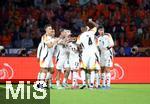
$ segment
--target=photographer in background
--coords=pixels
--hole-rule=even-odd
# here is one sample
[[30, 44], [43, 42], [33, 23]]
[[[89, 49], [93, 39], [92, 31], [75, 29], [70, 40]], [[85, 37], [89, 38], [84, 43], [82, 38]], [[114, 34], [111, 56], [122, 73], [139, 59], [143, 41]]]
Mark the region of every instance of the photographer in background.
[[29, 56], [29, 55], [26, 49], [22, 49], [22, 51], [21, 49], [18, 56], [22, 57], [26, 57]]
[[131, 56], [140, 56], [139, 48], [135, 45], [131, 48]]
[[145, 57], [150, 57], [150, 49], [146, 49], [144, 53], [145, 53]]
[[3, 46], [0, 46], [0, 56], [6, 56], [6, 52]]

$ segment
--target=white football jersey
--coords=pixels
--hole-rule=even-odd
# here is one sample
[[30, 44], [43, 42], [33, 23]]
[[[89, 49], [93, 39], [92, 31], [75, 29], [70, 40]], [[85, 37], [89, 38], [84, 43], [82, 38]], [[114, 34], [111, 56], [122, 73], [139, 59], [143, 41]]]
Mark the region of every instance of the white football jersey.
[[[51, 36], [43, 35], [45, 36], [42, 36], [41, 42], [46, 44], [51, 43], [53, 43], [55, 40], [55, 38]], [[51, 54], [53, 54], [55, 45], [53, 47], [49, 48], [46, 46], [49, 52], [51, 52]]]
[[[112, 53], [112, 47], [114, 46], [114, 42], [110, 34], [109, 33], [105, 33], [104, 35], [98, 37], [98, 45], [101, 51], [101, 53], [108, 53], [106, 52], [110, 53], [110, 50]], [[108, 51], [107, 47], [111, 47], [110, 48]]]
[[68, 52], [69, 52], [66, 45], [62, 45], [58, 44], [55, 49], [55, 56], [58, 57], [68, 57]]
[[45, 35], [43, 35], [41, 39], [41, 41], [38, 47], [37, 53], [37, 57], [40, 61], [40, 67], [45, 68], [49, 68], [54, 66], [52, 58], [53, 56], [54, 46], [50, 48], [48, 48], [47, 44], [49, 43], [53, 43], [55, 39], [53, 37]]
[[[96, 42], [95, 39], [96, 28], [93, 29], [89, 31], [83, 32], [78, 38], [76, 43], [81, 45], [84, 53], [84, 51], [87, 52], [96, 52], [94, 50], [98, 49], [97, 48]], [[91, 51], [86, 51], [89, 50]]]
[[79, 54], [77, 46], [77, 44], [75, 43], [70, 42], [68, 45], [68, 47], [70, 55], [72, 55]]

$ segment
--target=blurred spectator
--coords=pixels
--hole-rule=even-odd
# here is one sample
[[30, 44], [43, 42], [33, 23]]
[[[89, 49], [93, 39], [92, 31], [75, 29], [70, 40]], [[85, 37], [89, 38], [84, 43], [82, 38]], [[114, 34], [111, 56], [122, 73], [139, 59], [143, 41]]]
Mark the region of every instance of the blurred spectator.
[[90, 2], [96, 5], [98, 4], [98, 0], [93, 0], [91, 1]]
[[36, 8], [37, 7], [42, 8], [44, 4], [44, 1], [46, 0], [34, 0], [34, 4]]
[[[149, 26], [150, 20], [150, 0], [4, 0], [0, 2], [1, 7], [0, 16], [1, 17], [0, 22], [0, 44], [1, 44], [8, 48], [12, 47], [13, 48], [19, 48], [23, 47], [30, 48], [35, 48], [39, 45], [41, 34], [42, 36], [43, 29], [46, 24], [51, 24], [56, 30], [56, 36], [60, 36], [58, 30], [61, 28], [68, 28], [72, 30], [72, 32], [75, 36], [79, 35], [80, 31], [80, 27], [87, 25], [88, 18], [92, 18], [98, 23], [104, 25], [106, 32], [110, 32], [117, 46], [116, 51], [117, 55], [121, 54], [121, 56], [126, 56], [130, 56], [130, 48], [136, 44], [137, 44], [141, 47], [150, 47], [150, 24]], [[133, 55], [138, 57], [140, 55]], [[129, 45], [126, 45], [126, 41], [127, 43]]]
[[48, 24], [48, 20], [45, 13], [41, 13], [40, 18], [38, 20], [38, 27], [40, 28], [44, 28], [45, 25]]
[[112, 1], [118, 3], [122, 4], [126, 1], [124, 0], [114, 0]]
[[79, 0], [79, 4], [82, 6], [88, 3], [90, 0]]
[[131, 49], [128, 44], [128, 42], [125, 42], [124, 44], [124, 48], [125, 56], [131, 56]]
[[33, 41], [30, 37], [29, 34], [23, 34], [25, 35], [24, 39], [21, 40], [21, 47], [24, 48], [33, 48]]
[[126, 37], [130, 45], [133, 45], [134, 43], [136, 31], [136, 27], [132, 24], [126, 27]]
[[140, 56], [141, 55], [137, 46], [136, 45], [132, 47], [131, 50], [132, 55], [130, 55], [135, 57], [136, 56]]
[[118, 46], [114, 46], [114, 56], [119, 56], [119, 47]]
[[32, 32], [32, 36], [33, 42], [34, 46], [33, 44], [34, 48], [37, 48], [41, 40], [41, 36], [42, 32], [41, 33], [40, 29], [35, 28]]
[[57, 0], [57, 3], [60, 5], [66, 5], [64, 4], [68, 1], [66, 0]]
[[24, 57], [29, 56], [27, 52], [27, 50], [23, 49], [21, 51], [20, 49], [20, 54], [18, 56]]
[[5, 49], [1, 49], [3, 50], [0, 50], [0, 56], [6, 56], [6, 52]]
[[20, 31], [19, 27], [16, 27], [14, 31], [14, 33], [12, 37], [12, 44], [14, 48], [20, 48], [21, 46], [21, 38], [20, 33], [19, 29]]
[[135, 44], [139, 43], [140, 45], [142, 41], [141, 40], [143, 37], [143, 29], [141, 25], [137, 28], [137, 32], [135, 36]]
[[146, 49], [145, 52], [144, 52], [146, 57], [150, 57], [150, 49]]
[[12, 37], [11, 33], [10, 33], [7, 31], [3, 31], [2, 40], [2, 45], [7, 48], [11, 47]]
[[120, 21], [116, 21], [118, 22], [114, 25], [113, 30], [113, 38], [114, 40], [118, 40], [118, 44], [119, 46], [123, 43], [121, 41], [125, 40], [124, 39], [124, 35], [123, 31], [124, 33], [124, 28], [121, 24]]
[[83, 22], [80, 18], [80, 15], [79, 14], [72, 20], [73, 24], [73, 28], [79, 33], [80, 32], [80, 28], [83, 26]]
[[121, 56], [125, 56], [125, 52], [124, 47], [120, 47], [118, 55]]

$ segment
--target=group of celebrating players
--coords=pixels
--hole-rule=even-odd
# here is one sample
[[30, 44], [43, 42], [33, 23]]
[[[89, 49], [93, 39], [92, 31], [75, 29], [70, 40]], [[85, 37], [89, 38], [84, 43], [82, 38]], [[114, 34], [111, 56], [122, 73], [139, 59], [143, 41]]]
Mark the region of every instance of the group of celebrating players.
[[[68, 88], [68, 86], [67, 82], [69, 74], [71, 73], [72, 77], [72, 88], [74, 89], [78, 88], [83, 89], [87, 87], [92, 89], [95, 88], [100, 88], [109, 89], [110, 87], [111, 79], [111, 75], [110, 70], [113, 65], [113, 49], [114, 43], [112, 38], [110, 34], [104, 32], [104, 27], [97, 24], [91, 19], [89, 19], [89, 23], [90, 23], [94, 26], [91, 29], [87, 26], [81, 28], [81, 34], [77, 37], [72, 37], [71, 35], [71, 31], [66, 29], [61, 29], [60, 31], [60, 35], [59, 37], [55, 37], [55, 31], [52, 27], [51, 25], [47, 25], [45, 28], [46, 33], [42, 36], [41, 41], [38, 47], [37, 54], [37, 58], [39, 62], [40, 66], [40, 71], [38, 74], [38, 80], [43, 81], [44, 81], [48, 84], [44, 86], [44, 85], [40, 84], [37, 86], [41, 88], [47, 87], [52, 88], [52, 75], [54, 72], [54, 64], [55, 62], [57, 71], [56, 78], [56, 87], [57, 89]], [[60, 85], [60, 77], [62, 73], [63, 71], [64, 73], [64, 77], [62, 82]], [[79, 87], [78, 82], [79, 78], [82, 82], [82, 86]], [[102, 86], [100, 86], [100, 83], [102, 79]], [[97, 34], [99, 35], [94, 35]], [[79, 74], [80, 71], [80, 76]]]

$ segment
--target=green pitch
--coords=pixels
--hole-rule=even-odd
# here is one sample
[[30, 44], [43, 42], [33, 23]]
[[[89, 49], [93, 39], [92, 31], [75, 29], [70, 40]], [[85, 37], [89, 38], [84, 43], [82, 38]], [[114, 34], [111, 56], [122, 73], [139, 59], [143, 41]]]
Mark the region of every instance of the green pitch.
[[50, 99], [51, 104], [150, 104], [150, 84], [114, 84], [110, 90], [104, 90], [100, 89], [98, 90], [96, 89], [92, 90], [88, 89], [80, 90], [51, 90], [50, 93]]
[[[0, 104], [49, 104], [50, 101], [50, 104], [150, 104], [150, 84], [113, 84], [111, 89], [109, 90], [96, 89], [90, 90], [92, 89], [87, 89], [79, 90], [81, 89], [75, 90], [69, 89], [63, 90], [65, 89], [58, 90], [56, 89], [50, 90], [50, 97], [45, 100], [34, 100], [32, 96], [30, 100], [25, 99], [25, 100], [16, 99], [18, 100], [16, 100], [12, 99], [8, 100], [5, 99], [5, 85], [0, 85]], [[16, 88], [17, 84], [12, 87]], [[31, 89], [31, 94], [33, 90], [34, 92], [34, 89]], [[26, 96], [26, 91], [25, 93], [25, 98]], [[25, 87], [26, 89], [26, 86]], [[48, 91], [49, 93], [49, 90]]]

